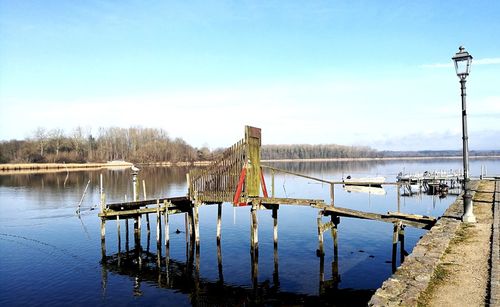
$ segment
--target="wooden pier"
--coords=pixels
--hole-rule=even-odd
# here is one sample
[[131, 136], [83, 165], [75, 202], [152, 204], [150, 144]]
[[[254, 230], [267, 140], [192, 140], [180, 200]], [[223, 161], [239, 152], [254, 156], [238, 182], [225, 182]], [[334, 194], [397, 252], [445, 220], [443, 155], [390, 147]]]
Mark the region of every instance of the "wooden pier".
[[[265, 166], [260, 164], [261, 132], [259, 128], [245, 126], [245, 137], [223, 152], [218, 160], [206, 167], [193, 169], [187, 174], [188, 190], [186, 196], [139, 200], [137, 174], [133, 174], [133, 201], [106, 204], [101, 182], [101, 234], [102, 256], [106, 258], [106, 249], [105, 238], [107, 221], [114, 220], [120, 234], [120, 220], [134, 219], [134, 232], [136, 240], [140, 244], [142, 216], [146, 216], [146, 226], [149, 234], [151, 228], [149, 216], [156, 215], [157, 245], [161, 244], [161, 233], [164, 233], [164, 245], [169, 247], [169, 216], [173, 214], [185, 214], [186, 244], [193, 242], [198, 251], [200, 242], [198, 208], [203, 205], [218, 205], [216, 240], [220, 243], [221, 231], [222, 203], [231, 203], [235, 206], [248, 206], [251, 218], [250, 243], [252, 257], [258, 258], [258, 229], [257, 210], [268, 210], [272, 211], [274, 245], [278, 246], [278, 213], [280, 205], [297, 206], [308, 206], [318, 210], [317, 222], [318, 226], [318, 256], [324, 256], [323, 233], [330, 230], [336, 246], [337, 229], [341, 217], [365, 219], [393, 223], [396, 235], [396, 245], [406, 226], [429, 229], [436, 222], [436, 218], [397, 212], [389, 212], [382, 214], [361, 211], [340, 207], [335, 204], [334, 185], [344, 183], [329, 181]], [[330, 185], [330, 200], [290, 198], [275, 198], [274, 177], [275, 172], [282, 172], [322, 182]], [[271, 191], [269, 196], [262, 169], [271, 170]], [[330, 217], [330, 221], [323, 224], [323, 217]]]

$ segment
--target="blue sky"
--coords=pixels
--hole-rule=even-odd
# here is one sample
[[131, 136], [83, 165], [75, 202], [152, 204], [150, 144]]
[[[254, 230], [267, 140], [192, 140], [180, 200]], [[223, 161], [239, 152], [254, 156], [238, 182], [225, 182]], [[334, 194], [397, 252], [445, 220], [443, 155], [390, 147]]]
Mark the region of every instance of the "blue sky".
[[267, 144], [288, 144], [292, 143], [361, 145], [393, 150], [461, 149], [461, 112], [459, 83], [450, 59], [462, 44], [475, 58], [467, 83], [470, 149], [500, 149], [500, 1], [72, 1], [16, 1], [0, 0], [0, 140], [28, 138], [37, 127], [61, 128], [69, 132], [78, 125], [97, 133], [99, 127], [122, 126], [162, 127], [173, 137], [181, 137], [194, 146], [225, 147], [242, 137], [244, 125], [249, 124], [263, 128], [263, 142]]

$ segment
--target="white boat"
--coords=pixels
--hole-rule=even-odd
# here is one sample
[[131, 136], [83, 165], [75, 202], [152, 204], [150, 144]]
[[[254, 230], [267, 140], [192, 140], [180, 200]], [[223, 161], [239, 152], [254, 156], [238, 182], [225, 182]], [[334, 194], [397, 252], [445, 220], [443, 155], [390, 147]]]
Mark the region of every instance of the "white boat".
[[347, 185], [369, 186], [381, 186], [384, 182], [385, 184], [385, 177], [368, 177], [352, 178], [351, 176], [347, 176], [346, 179], [343, 179], [344, 184]]
[[386, 195], [386, 191], [381, 187], [368, 186], [356, 185], [344, 185], [344, 190], [348, 192], [363, 193], [371, 194], [376, 195]]

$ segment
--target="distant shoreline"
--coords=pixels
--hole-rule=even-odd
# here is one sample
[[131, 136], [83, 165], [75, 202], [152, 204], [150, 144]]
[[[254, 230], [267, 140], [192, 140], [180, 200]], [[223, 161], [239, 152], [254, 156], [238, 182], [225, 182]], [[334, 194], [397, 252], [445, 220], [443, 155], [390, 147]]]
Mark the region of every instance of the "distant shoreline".
[[[116, 169], [123, 168], [123, 169], [131, 167], [133, 163], [122, 161], [112, 161], [114, 162], [100, 163], [15, 163], [0, 164], [0, 174], [25, 174], [34, 173], [74, 171], [92, 170], [104, 168]], [[432, 157], [427, 156], [425, 157], [390, 157], [368, 158], [333, 158], [311, 159], [270, 159], [260, 160], [264, 163], [287, 162], [342, 162], [365, 161], [380, 161], [427, 160], [446, 159], [450, 160], [455, 159], [462, 159], [462, 156], [454, 156]], [[210, 165], [213, 161], [195, 161], [193, 162], [159, 162], [137, 163], [138, 166], [175, 167], [198, 166], [205, 166]], [[469, 159], [500, 159], [500, 155], [494, 155], [492, 156], [470, 156]]]
[[[264, 159], [260, 161], [266, 163], [275, 162], [340, 162], [344, 161], [348, 162], [353, 161], [377, 161], [400, 160], [424, 160], [447, 159], [462, 159], [462, 156], [424, 156], [420, 157], [392, 157], [358, 158], [324, 158], [302, 159]], [[489, 156], [469, 156], [469, 159], [500, 159], [500, 155], [491, 155]]]

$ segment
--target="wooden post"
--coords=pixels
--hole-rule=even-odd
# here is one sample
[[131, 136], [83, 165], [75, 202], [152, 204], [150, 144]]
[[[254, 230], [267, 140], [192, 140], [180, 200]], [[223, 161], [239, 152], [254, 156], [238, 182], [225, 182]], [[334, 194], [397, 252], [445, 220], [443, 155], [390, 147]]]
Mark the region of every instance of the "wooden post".
[[217, 240], [217, 254], [218, 266], [219, 280], [221, 283], [222, 284], [224, 283], [223, 274], [222, 257], [221, 244], [220, 240]]
[[105, 225], [106, 221], [105, 218], [101, 218], [101, 248], [102, 258], [103, 260], [106, 258], [106, 254], [105, 237]]
[[119, 215], [116, 216], [117, 232], [118, 246], [118, 250], [120, 253], [121, 247], [121, 239], [120, 222]]
[[259, 197], [260, 193], [261, 181], [261, 169], [260, 160], [261, 138], [261, 130], [262, 129], [248, 126], [245, 126], [245, 132], [246, 154], [248, 161], [246, 161], [248, 169], [247, 170], [245, 183], [246, 195], [248, 197]]
[[255, 292], [258, 288], [258, 250], [256, 249], [254, 249], [252, 253], [251, 251], [251, 264], [252, 272], [251, 277], [252, 279], [253, 289]]
[[392, 268], [393, 274], [396, 270], [397, 266], [396, 259], [397, 251], [398, 235], [398, 231], [399, 227], [397, 223], [394, 223], [393, 230], [392, 250]]
[[258, 226], [257, 209], [257, 205], [254, 203], [252, 203], [251, 214], [251, 249], [252, 253], [257, 253], [258, 251]]
[[164, 204], [165, 209], [164, 214], [164, 223], [165, 241], [165, 246], [168, 247], [169, 247], [169, 209], [169, 204], [165, 199]]
[[192, 192], [190, 177], [189, 173], [190, 172], [186, 173], [186, 178], [188, 190], [188, 198], [191, 199], [192, 199], [193, 195], [192, 196], [193, 192], [192, 194], [193, 190]]
[[193, 209], [193, 229], [196, 248], [199, 249], [200, 238], [199, 237], [199, 222], [198, 205], [199, 204], [195, 203]]
[[126, 240], [125, 245], [127, 253], [129, 250], [129, 226], [128, 219], [125, 219], [126, 233]]
[[332, 215], [331, 218], [333, 225], [331, 229], [331, 234], [333, 239], [334, 251], [334, 257], [338, 257], [338, 224], [340, 223], [340, 219], [338, 216]]
[[157, 201], [157, 212], [156, 210], [157, 219], [156, 236], [157, 246], [160, 247], [161, 237], [161, 226], [160, 211], [160, 207], [159, 198]]
[[400, 185], [398, 184], [396, 184], [397, 192], [397, 212], [400, 212]]
[[[147, 231], [148, 235], [150, 232], [150, 224], [149, 213], [144, 214], [146, 215]], [[146, 200], [147, 199], [146, 188], [145, 180], [142, 181], [143, 185], [143, 192], [144, 200]]]
[[190, 243], [189, 242], [190, 232], [189, 217], [189, 213], [187, 211], [185, 214], [185, 228], [186, 244]]
[[405, 226], [402, 224], [400, 224], [399, 228], [399, 232], [400, 250], [400, 262], [403, 263], [405, 256], [404, 248]]
[[335, 199], [334, 190], [334, 183], [330, 183], [330, 190], [331, 204], [332, 208], [334, 205], [334, 197]]
[[320, 295], [324, 294], [324, 259], [324, 255], [321, 255], [320, 258], [320, 262], [319, 279], [319, 293]]
[[217, 232], [216, 234], [217, 238], [217, 242], [219, 245], [221, 238], [221, 221], [222, 207], [222, 203], [220, 203], [218, 204], [217, 221]]
[[105, 209], [105, 196], [103, 186], [103, 175], [101, 172], [100, 177], [100, 207], [101, 213], [103, 213]]
[[148, 254], [150, 250], [151, 234], [149, 231], [147, 234], [147, 250]]
[[323, 213], [320, 209], [320, 211], [318, 211], [317, 224], [318, 228], [318, 244], [317, 255], [321, 257], [325, 256], [324, 255], [323, 233], [322, 228], [322, 219]]
[[136, 215], [138, 216], [134, 217], [134, 239], [135, 245], [137, 248], [140, 244], [140, 237], [141, 233], [140, 232], [140, 215]]
[[277, 248], [278, 244], [278, 206], [276, 205], [272, 208], [273, 226], [273, 240], [275, 248]]
[[280, 284], [279, 279], [279, 267], [278, 250], [278, 246], [276, 243], [274, 246], [273, 261], [274, 259], [273, 281], [274, 285], [278, 289]]

